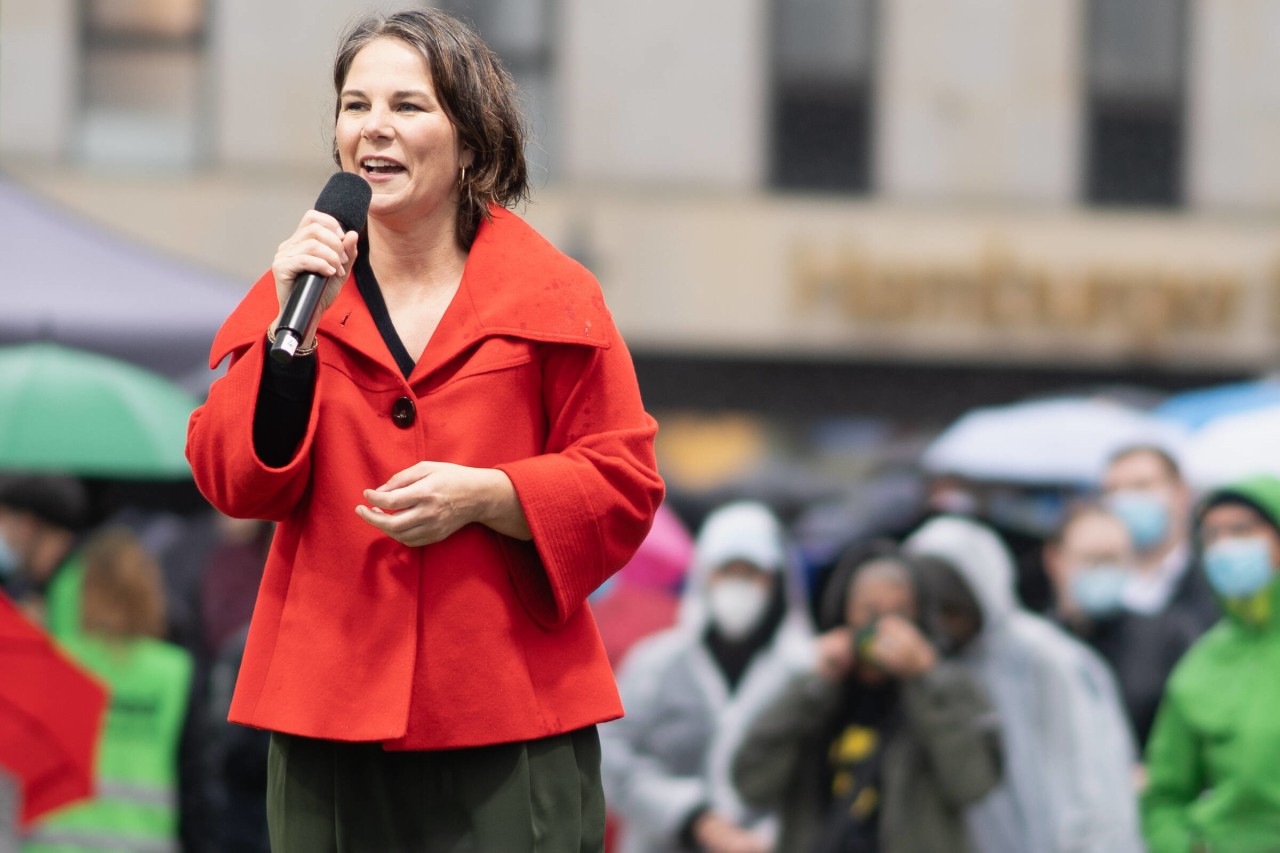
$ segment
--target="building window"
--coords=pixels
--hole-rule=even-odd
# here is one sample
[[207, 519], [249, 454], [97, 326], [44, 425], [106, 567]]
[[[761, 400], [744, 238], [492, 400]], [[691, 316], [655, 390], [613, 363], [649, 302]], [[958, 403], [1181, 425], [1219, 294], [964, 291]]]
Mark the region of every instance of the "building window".
[[205, 158], [206, 118], [208, 114], [204, 67], [206, 36], [206, 4], [201, 0], [81, 0], [81, 39], [84, 58], [76, 155], [84, 163], [101, 166], [140, 166], [150, 168], [190, 168]]
[[875, 0], [773, 0], [772, 9], [773, 66], [770, 181], [778, 189], [847, 192], [865, 192], [870, 189], [872, 168], [872, 136]]
[[530, 136], [525, 145], [531, 180], [536, 186], [545, 183], [554, 171], [553, 160], [561, 149], [559, 138], [561, 130], [560, 113], [553, 84], [553, 44], [555, 0], [441, 0], [439, 7], [471, 23], [488, 45], [496, 52], [512, 75], [520, 91], [523, 111], [529, 123]]
[[1087, 20], [1086, 141], [1086, 199], [1094, 204], [1176, 206], [1182, 203], [1185, 132], [1185, 67], [1188, 13], [1186, 0], [1089, 0]]

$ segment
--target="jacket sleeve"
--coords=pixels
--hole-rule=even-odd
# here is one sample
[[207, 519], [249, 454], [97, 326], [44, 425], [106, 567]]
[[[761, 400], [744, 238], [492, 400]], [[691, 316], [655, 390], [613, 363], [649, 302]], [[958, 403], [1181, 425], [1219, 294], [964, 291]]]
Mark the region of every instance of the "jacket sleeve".
[[835, 688], [816, 674], [808, 672], [796, 676], [750, 724], [732, 763], [732, 780], [743, 801], [754, 808], [773, 810], [782, 806], [797, 778], [806, 749], [834, 709], [837, 697]]
[[1001, 775], [999, 724], [991, 704], [978, 686], [963, 673], [942, 665], [926, 676], [906, 683], [902, 695], [908, 724], [922, 745], [943, 793], [956, 808], [963, 807], [979, 800], [998, 785]]
[[1054, 658], [1054, 664], [1046, 664], [1040, 674], [1041, 698], [1038, 717], [1044, 790], [1047, 808], [1045, 827], [1049, 835], [1046, 849], [1058, 853], [1073, 853], [1081, 848], [1091, 829], [1091, 821], [1086, 794], [1086, 775], [1090, 770], [1081, 759], [1087, 753], [1079, 738], [1089, 736], [1076, 669], [1072, 662]]
[[1110, 670], [1092, 651], [1041, 622], [1044, 629], [1040, 639], [1054, 638], [1041, 659], [1035, 681], [1039, 700], [1034, 718], [1041, 754], [1039, 758], [1039, 800], [1028, 805], [1028, 814], [1042, 814], [1046, 817], [1031, 829], [1046, 836], [1040, 840], [1045, 850], [1063, 853], [1095, 849], [1127, 853], [1141, 849], [1139, 822], [1132, 776], [1136, 757], [1131, 735]]
[[1084, 695], [1094, 700], [1089, 707], [1090, 720], [1082, 730], [1087, 734], [1081, 739], [1091, 751], [1080, 750], [1080, 774], [1087, 782], [1086, 794], [1091, 815], [1106, 817], [1104, 832], [1106, 850], [1118, 853], [1147, 853], [1142, 839], [1135, 774], [1140, 758], [1132, 724], [1126, 712], [1113, 669], [1092, 650], [1082, 646], [1087, 655], [1083, 668], [1087, 686]]
[[602, 778], [608, 803], [627, 823], [643, 828], [646, 836], [666, 839], [670, 847], [675, 847], [680, 833], [691, 816], [710, 800], [707, 782], [702, 777], [675, 774], [645, 747], [655, 727], [661, 723], [662, 707], [660, 700], [671, 650], [660, 635], [632, 650], [621, 669], [617, 683], [627, 715], [599, 727], [602, 755]]
[[1195, 840], [1187, 817], [1190, 806], [1196, 802], [1204, 789], [1204, 781], [1198, 756], [1197, 739], [1174, 694], [1167, 694], [1157, 715], [1147, 749], [1148, 784], [1140, 799], [1143, 831], [1150, 853], [1191, 853]]
[[292, 458], [281, 467], [272, 467], [260, 459], [255, 448], [253, 412], [258, 398], [267, 347], [264, 331], [259, 340], [233, 351], [227, 374], [214, 382], [206, 402], [194, 411], [189, 422], [186, 452], [197, 486], [213, 506], [229, 516], [281, 521], [289, 514], [309, 485], [311, 472], [311, 446], [316, 430], [318, 403], [324, 392], [324, 370], [317, 369], [315, 396], [302, 440]]
[[609, 346], [548, 345], [543, 363], [543, 403], [548, 419], [548, 437], [544, 454], [499, 465], [513, 483], [533, 535], [533, 545], [508, 540], [503, 544], [513, 553], [513, 581], [530, 614], [547, 628], [560, 627], [599, 585], [628, 561], [647, 533], [665, 488], [658, 474], [653, 445], [657, 424], [643, 409], [631, 357], [616, 330]]

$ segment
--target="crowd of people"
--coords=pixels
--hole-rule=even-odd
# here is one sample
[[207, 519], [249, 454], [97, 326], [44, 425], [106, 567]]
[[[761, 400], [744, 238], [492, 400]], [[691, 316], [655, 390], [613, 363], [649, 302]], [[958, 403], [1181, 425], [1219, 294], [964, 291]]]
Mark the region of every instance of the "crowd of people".
[[[1280, 726], [1267, 702], [1280, 648], [1280, 479], [1260, 474], [1195, 496], [1171, 455], [1158, 446], [1120, 448], [1093, 489], [1083, 490], [1033, 555], [1016, 554], [975, 499], [957, 500], [955, 480], [932, 490], [916, 521], [849, 540], [831, 565], [804, 566], [777, 515], [761, 502], [738, 501], [715, 508], [700, 526], [675, 623], [639, 641], [621, 661], [618, 679], [628, 716], [602, 727], [606, 791], [616, 827], [612, 846], [622, 853], [692, 850], [710, 853], [931, 853], [942, 850], [981, 853], [1191, 853], [1280, 851]], [[1019, 590], [1046, 588], [1046, 600], [1031, 608]]]
[[[1194, 497], [1170, 454], [1142, 445], [1115, 454], [1096, 490], [1069, 506], [1039, 555], [1050, 602], [1036, 612], [1017, 595], [1027, 565], [979, 512], [926, 504], [909, 527], [859, 535], [827, 566], [806, 565], [780, 517], [762, 501], [738, 500], [716, 507], [659, 570], [647, 548], [590, 599], [604, 637], [626, 632], [625, 644], [608, 643], [627, 715], [600, 728], [603, 777], [611, 819], [610, 848], [621, 853], [691, 850], [712, 853], [923, 853], [945, 849], [981, 853], [1271, 851], [1280, 849], [1280, 730], [1266, 700], [1280, 657], [1280, 480], [1261, 474]], [[267, 851], [265, 800], [268, 733], [225, 721], [273, 526], [210, 515], [181, 521], [183, 536], [164, 531], [174, 520], [125, 514], [87, 529], [88, 494], [74, 477], [30, 476], [0, 480], [0, 574], [5, 592], [113, 693], [97, 765], [98, 797], [39, 821], [23, 840], [23, 851], [53, 850], [118, 831], [183, 851]], [[665, 506], [652, 535], [670, 538], [685, 525]]]
[[[264, 732], [227, 724], [227, 707], [272, 528], [264, 522], [234, 520], [212, 512], [194, 517], [126, 510], [100, 518], [84, 481], [62, 475], [19, 475], [0, 478], [0, 590], [55, 638], [60, 648], [106, 688], [110, 699], [97, 747], [93, 798], [53, 812], [21, 833], [23, 852], [126, 849], [201, 851], [267, 851], [264, 808], [266, 744]], [[0, 823], [0, 849], [17, 833], [11, 796]], [[1, 779], [6, 790], [16, 789], [16, 780]]]

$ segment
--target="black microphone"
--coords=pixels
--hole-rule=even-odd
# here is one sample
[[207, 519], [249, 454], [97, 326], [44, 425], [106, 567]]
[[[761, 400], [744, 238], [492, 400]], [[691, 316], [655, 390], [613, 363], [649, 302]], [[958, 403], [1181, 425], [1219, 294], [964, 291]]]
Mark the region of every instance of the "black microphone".
[[[282, 365], [291, 362], [299, 346], [313, 334], [319, 318], [315, 315], [328, 277], [309, 272], [298, 275], [287, 300], [270, 349], [270, 356]], [[329, 180], [318, 197], [314, 209], [332, 216], [337, 219], [344, 231], [360, 231], [365, 227], [372, 191], [370, 185], [355, 173], [337, 172]]]

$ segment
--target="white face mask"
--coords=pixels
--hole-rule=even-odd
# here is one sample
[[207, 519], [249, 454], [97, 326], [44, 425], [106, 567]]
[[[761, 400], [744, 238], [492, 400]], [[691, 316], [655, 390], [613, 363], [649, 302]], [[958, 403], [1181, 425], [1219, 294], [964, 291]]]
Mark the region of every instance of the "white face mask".
[[739, 578], [727, 577], [713, 583], [708, 590], [708, 606], [711, 620], [726, 639], [733, 640], [742, 639], [758, 625], [766, 610], [769, 599], [769, 589], [760, 583]]

